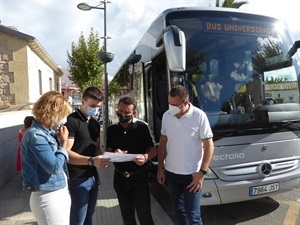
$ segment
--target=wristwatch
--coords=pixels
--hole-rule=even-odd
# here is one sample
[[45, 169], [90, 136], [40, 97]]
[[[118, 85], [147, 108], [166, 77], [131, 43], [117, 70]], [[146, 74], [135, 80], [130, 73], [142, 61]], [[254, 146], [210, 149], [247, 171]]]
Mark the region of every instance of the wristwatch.
[[148, 160], [148, 155], [144, 154], [143, 153], [144, 158], [144, 162], [145, 164]]
[[207, 173], [207, 170], [202, 169], [198, 170], [204, 175], [208, 174]]
[[90, 166], [94, 166], [94, 164], [93, 157], [89, 157], [87, 161], [88, 165]]

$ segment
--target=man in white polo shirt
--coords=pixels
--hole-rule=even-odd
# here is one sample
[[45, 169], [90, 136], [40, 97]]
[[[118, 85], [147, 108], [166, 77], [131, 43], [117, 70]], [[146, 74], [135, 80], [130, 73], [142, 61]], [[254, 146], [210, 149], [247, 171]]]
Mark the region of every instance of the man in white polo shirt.
[[172, 88], [168, 96], [169, 110], [164, 113], [162, 120], [161, 134], [158, 152], [158, 168], [157, 179], [160, 184], [167, 183], [177, 216], [180, 225], [202, 225], [200, 206], [201, 188], [204, 180], [204, 176], [207, 172], [214, 150], [213, 140], [212, 139], [213, 135], [206, 114], [201, 110], [193, 106], [188, 100], [188, 90], [184, 87], [179, 85]]

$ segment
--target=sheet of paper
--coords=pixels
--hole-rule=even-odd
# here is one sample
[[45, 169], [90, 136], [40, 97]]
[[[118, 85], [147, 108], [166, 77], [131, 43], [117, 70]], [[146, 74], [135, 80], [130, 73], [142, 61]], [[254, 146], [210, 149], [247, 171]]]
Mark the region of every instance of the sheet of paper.
[[103, 155], [103, 158], [109, 158], [111, 159], [110, 162], [124, 162], [131, 161], [140, 154], [121, 154], [109, 152], [105, 152]]

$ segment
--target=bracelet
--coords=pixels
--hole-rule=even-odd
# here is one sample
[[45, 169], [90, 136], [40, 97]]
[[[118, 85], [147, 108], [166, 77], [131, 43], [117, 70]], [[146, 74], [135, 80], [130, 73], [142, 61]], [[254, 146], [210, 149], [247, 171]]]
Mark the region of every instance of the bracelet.
[[145, 159], [144, 158], [144, 162], [145, 164], [148, 160], [148, 156], [145, 154], [143, 154], [143, 155]]

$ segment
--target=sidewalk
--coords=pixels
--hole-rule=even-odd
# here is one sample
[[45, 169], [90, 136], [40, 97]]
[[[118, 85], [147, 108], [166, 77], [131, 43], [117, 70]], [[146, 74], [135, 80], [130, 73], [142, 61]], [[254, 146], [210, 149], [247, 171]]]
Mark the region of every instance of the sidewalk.
[[[37, 225], [29, 207], [29, 199], [30, 193], [24, 192], [22, 191], [21, 182], [21, 176], [16, 176], [4, 187], [0, 191], [0, 225], [19, 225], [23, 224], [30, 225]], [[109, 225], [122, 225], [122, 221], [117, 198], [112, 185], [114, 165], [110, 164], [107, 169], [99, 171], [101, 181], [96, 210], [94, 217], [94, 224]], [[151, 196], [152, 212], [155, 225], [174, 225], [172, 221], [153, 196]]]

